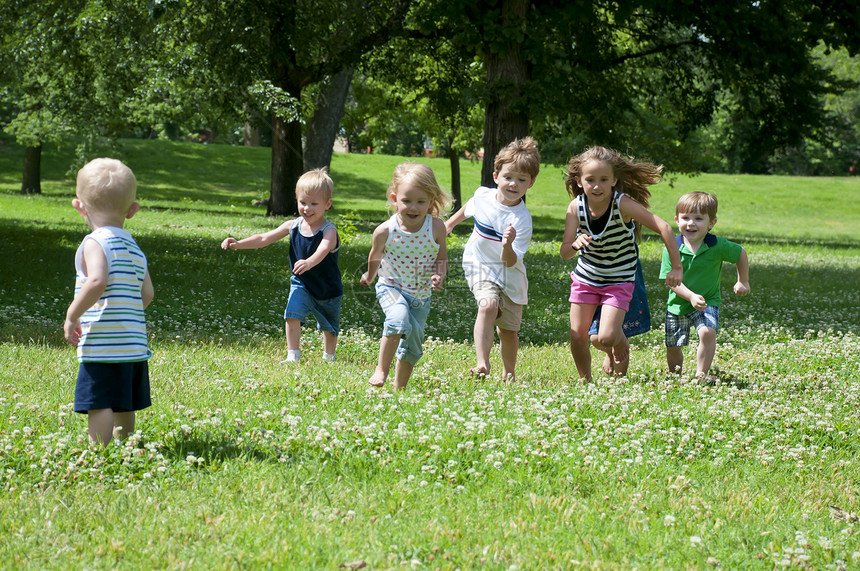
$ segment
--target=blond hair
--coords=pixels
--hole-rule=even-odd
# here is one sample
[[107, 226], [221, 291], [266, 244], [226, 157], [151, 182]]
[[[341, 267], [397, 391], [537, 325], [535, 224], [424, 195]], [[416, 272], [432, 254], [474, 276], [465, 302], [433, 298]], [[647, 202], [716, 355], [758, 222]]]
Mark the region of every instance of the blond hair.
[[306, 194], [321, 193], [326, 200], [331, 200], [333, 192], [333, 182], [326, 167], [313, 169], [306, 172], [297, 180], [296, 184], [295, 193], [297, 198], [301, 194]]
[[[647, 209], [650, 205], [649, 201], [651, 194], [648, 187], [661, 181], [662, 177], [663, 166], [647, 162], [638, 162], [632, 157], [623, 155], [612, 149], [600, 146], [593, 146], [570, 159], [565, 176], [565, 186], [569, 195], [573, 199], [584, 192], [583, 188], [578, 184], [576, 179], [581, 176], [583, 166], [591, 161], [607, 163], [612, 169], [613, 175], [617, 180], [613, 190], [624, 193]], [[641, 237], [641, 226], [636, 222], [635, 235], [637, 242]]]
[[718, 204], [717, 197], [709, 193], [698, 191], [694, 191], [685, 194], [680, 197], [676, 205], [676, 215], [683, 213], [707, 214], [712, 221], [716, 219]]
[[505, 164], [511, 164], [514, 170], [525, 172], [531, 176], [533, 180], [538, 176], [540, 165], [540, 156], [536, 142], [531, 136], [527, 136], [521, 139], [517, 139], [505, 146], [496, 156], [494, 162], [494, 172], [499, 173]]
[[426, 192], [430, 198], [428, 212], [432, 217], [442, 218], [447, 214], [451, 201], [449, 196], [439, 185], [431, 168], [425, 164], [413, 162], [405, 162], [398, 165], [395, 169], [388, 190], [388, 205], [390, 210], [394, 206], [391, 197], [401, 185], [411, 182], [418, 188]]
[[95, 212], [110, 212], [124, 215], [131, 207], [135, 200], [136, 194], [136, 179], [130, 168], [118, 160], [109, 158], [97, 158], [84, 165], [78, 172], [76, 178], [76, 195], [84, 204], [88, 210]]

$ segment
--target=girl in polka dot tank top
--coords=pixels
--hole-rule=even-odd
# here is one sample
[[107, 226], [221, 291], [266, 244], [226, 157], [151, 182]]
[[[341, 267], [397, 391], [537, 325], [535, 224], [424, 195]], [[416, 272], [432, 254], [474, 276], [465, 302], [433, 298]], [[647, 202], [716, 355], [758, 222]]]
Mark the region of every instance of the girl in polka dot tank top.
[[393, 358], [397, 358], [394, 384], [397, 389], [405, 388], [415, 364], [423, 354], [424, 327], [430, 308], [431, 290], [441, 291], [447, 268], [446, 230], [440, 215], [447, 210], [449, 199], [439, 186], [430, 167], [417, 163], [401, 163], [395, 170], [389, 189], [389, 207], [394, 210], [394, 215], [375, 229], [366, 272], [361, 276], [360, 284], [368, 286], [379, 276], [376, 286], [377, 298], [385, 314], [378, 364], [369, 381], [373, 386], [384, 386]]

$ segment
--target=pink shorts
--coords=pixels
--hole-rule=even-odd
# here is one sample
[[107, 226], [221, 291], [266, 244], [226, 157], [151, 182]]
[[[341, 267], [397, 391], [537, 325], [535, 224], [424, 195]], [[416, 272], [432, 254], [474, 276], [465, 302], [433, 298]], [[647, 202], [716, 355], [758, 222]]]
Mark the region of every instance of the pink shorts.
[[571, 272], [572, 283], [569, 301], [572, 303], [594, 305], [606, 305], [616, 307], [628, 311], [634, 288], [634, 282], [629, 282], [599, 287], [590, 285], [579, 281]]

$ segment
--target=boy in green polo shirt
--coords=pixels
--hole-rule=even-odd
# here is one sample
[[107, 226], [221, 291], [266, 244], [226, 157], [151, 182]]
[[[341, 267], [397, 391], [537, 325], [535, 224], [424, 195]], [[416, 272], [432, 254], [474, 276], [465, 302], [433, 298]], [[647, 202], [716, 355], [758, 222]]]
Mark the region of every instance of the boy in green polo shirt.
[[[681, 285], [669, 289], [665, 326], [665, 341], [667, 348], [667, 362], [670, 371], [681, 374], [683, 361], [683, 347], [689, 345], [689, 326], [694, 326], [699, 337], [696, 377], [703, 381], [715, 381], [708, 374], [715, 354], [721, 298], [720, 281], [723, 261], [736, 264], [738, 278], [733, 292], [740, 297], [750, 293], [749, 278], [749, 264], [746, 252], [740, 245], [709, 233], [717, 221], [717, 200], [714, 195], [703, 192], [691, 192], [682, 196], [677, 202], [675, 220], [680, 231], [677, 241], [682, 261], [684, 276]], [[661, 280], [672, 269], [667, 250], [664, 247], [660, 276]]]

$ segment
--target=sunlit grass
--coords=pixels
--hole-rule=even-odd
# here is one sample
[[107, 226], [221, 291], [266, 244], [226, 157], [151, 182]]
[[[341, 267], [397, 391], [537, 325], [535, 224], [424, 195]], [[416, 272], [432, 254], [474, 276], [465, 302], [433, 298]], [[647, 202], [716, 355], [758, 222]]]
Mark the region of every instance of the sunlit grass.
[[[137, 434], [100, 452], [87, 446], [84, 418], [70, 410], [76, 371], [74, 352], [62, 339], [60, 323], [73, 291], [73, 254], [87, 228], [69, 204], [73, 193], [56, 156], [47, 157], [51, 176], [41, 197], [16, 196], [10, 157], [0, 150], [0, 237], [5, 247], [0, 280], [0, 557], [9, 568], [86, 568], [329, 568], [363, 560], [372, 568], [726, 568], [852, 568], [860, 566], [857, 520], [860, 509], [860, 325], [860, 262], [858, 180], [841, 179], [846, 235], [806, 220], [794, 223], [795, 207], [766, 197], [781, 185], [800, 197], [810, 179], [705, 176], [688, 182], [720, 189], [720, 224], [742, 236], [751, 260], [751, 296], [739, 299], [730, 294], [734, 270], [726, 267], [717, 358], [721, 381], [712, 388], [666, 374], [661, 332], [666, 290], [656, 279], [661, 243], [648, 239], [641, 248], [655, 329], [635, 339], [628, 378], [579, 385], [567, 345], [569, 267], [557, 255], [565, 200], [558, 186], [536, 186], [528, 201], [536, 216], [536, 236], [526, 260], [531, 282], [516, 384], [470, 379], [474, 307], [457, 264], [467, 233], [459, 232], [449, 242], [453, 265], [445, 293], [434, 298], [424, 355], [404, 393], [372, 389], [365, 383], [375, 363], [382, 317], [371, 291], [356, 284], [370, 245], [365, 230], [384, 219], [384, 188], [398, 157], [334, 157], [336, 193], [333, 218], [348, 239], [341, 256], [346, 291], [337, 363], [323, 364], [321, 340], [311, 323], [302, 332], [303, 365], [285, 368], [282, 312], [287, 293], [287, 247], [281, 243], [260, 251], [224, 252], [217, 247], [224, 235], [245, 235], [277, 225], [250, 202], [263, 196], [264, 150], [128, 141], [146, 208], [128, 223], [149, 258], [157, 295], [147, 313], [153, 357], [150, 362], [154, 405], [138, 415]], [[431, 161], [441, 180], [448, 163]], [[677, 181], [673, 198], [688, 181]]]

